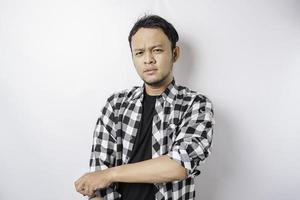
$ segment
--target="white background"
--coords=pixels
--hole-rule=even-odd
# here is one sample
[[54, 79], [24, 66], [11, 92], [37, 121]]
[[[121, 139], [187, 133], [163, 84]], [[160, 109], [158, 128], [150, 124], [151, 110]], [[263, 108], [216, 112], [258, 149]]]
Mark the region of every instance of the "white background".
[[128, 34], [136, 19], [146, 13], [158, 14], [170, 21], [176, 28], [180, 36], [181, 57], [174, 67], [174, 75], [177, 83], [207, 95], [214, 103], [216, 124], [214, 135], [212, 154], [202, 166], [202, 174], [196, 178], [197, 199], [208, 200], [299, 200], [300, 170], [299, 142], [300, 96], [299, 92], [300, 78], [300, 2], [289, 0], [268, 1], [264, 0], [242, 1], [201, 0], [185, 1], [174, 0], [124, 1], [109, 0], [105, 1], [90, 1], [58, 0], [47, 1], [35, 0], [0, 0], [0, 7], [0, 188], [0, 200], [12, 199], [79, 200], [84, 198], [75, 191], [73, 184], [78, 177], [87, 172], [93, 132], [97, 117], [106, 99], [112, 92], [143, 84], [133, 66], [127, 39]]

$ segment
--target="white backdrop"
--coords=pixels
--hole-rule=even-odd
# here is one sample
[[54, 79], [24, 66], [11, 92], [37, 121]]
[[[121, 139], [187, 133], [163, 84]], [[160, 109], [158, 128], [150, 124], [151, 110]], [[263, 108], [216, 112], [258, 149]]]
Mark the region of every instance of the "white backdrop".
[[187, 86], [208, 96], [213, 102], [215, 107], [216, 125], [214, 135], [212, 154], [202, 166], [201, 175], [196, 178], [197, 200], [295, 200], [300, 198], [299, 186], [300, 182], [299, 129], [300, 109], [299, 79], [300, 71], [300, 2], [295, 0], [211, 1], [200, 0], [186, 1], [173, 0], [125, 1], [108, 0], [104, 1], [54, 0], [50, 1], [32, 0], [0, 0], [0, 159], [0, 200], [14, 199], [77, 200], [85, 199], [74, 190], [73, 182], [86, 171], [87, 173], [93, 132], [97, 117], [106, 99], [112, 92], [142, 84], [132, 64], [127, 38], [128, 34], [136, 19], [146, 13], [158, 14], [170, 21], [178, 30], [180, 37], [181, 57], [174, 67], [175, 80], [179, 84]]

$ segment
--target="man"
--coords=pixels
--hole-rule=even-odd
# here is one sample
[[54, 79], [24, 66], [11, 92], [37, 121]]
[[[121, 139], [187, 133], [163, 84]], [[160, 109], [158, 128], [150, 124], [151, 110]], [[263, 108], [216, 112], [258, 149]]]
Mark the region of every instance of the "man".
[[84, 175], [75, 182], [76, 191], [84, 195], [88, 195], [90, 199], [96, 200], [103, 199], [113, 200], [117, 199], [128, 200], [162, 200], [179, 199], [190, 200], [195, 199], [195, 192], [194, 179], [200, 172], [197, 168], [200, 162], [205, 160], [210, 153], [214, 124], [212, 103], [208, 98], [186, 87], [176, 85], [172, 69], [179, 56], [179, 47], [175, 45], [178, 40], [178, 34], [174, 27], [164, 19], [156, 15], [146, 15], [138, 20], [133, 27], [129, 35], [129, 43], [135, 68], [140, 77], [144, 82], [143, 86], [116, 92], [109, 97], [98, 119], [94, 133], [90, 165], [91, 172]]

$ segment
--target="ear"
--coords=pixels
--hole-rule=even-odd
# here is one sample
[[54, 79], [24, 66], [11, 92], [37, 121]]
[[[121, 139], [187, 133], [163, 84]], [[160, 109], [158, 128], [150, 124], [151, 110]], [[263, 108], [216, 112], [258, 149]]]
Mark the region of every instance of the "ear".
[[180, 52], [180, 48], [177, 46], [176, 46], [173, 51], [173, 62], [176, 62], [179, 57]]

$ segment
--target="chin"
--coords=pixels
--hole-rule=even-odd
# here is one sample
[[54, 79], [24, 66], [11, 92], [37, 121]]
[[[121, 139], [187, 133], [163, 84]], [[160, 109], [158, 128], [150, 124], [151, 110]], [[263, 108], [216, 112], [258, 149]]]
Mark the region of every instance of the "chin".
[[143, 79], [144, 82], [149, 85], [154, 85], [152, 86], [156, 85], [161, 84], [159, 83], [163, 82], [163, 79]]

